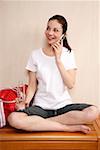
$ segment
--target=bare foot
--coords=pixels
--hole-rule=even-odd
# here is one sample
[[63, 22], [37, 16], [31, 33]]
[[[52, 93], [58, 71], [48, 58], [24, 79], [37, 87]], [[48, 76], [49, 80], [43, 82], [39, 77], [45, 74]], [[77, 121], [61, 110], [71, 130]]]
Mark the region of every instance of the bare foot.
[[91, 132], [91, 128], [87, 127], [89, 126], [81, 125], [67, 125], [68, 128], [66, 129], [70, 132], [74, 132], [79, 131], [84, 133], [87, 134]]
[[87, 126], [83, 125], [80, 125], [81, 127], [80, 126], [81, 130], [79, 130], [86, 134], [90, 133], [91, 132], [91, 128]]

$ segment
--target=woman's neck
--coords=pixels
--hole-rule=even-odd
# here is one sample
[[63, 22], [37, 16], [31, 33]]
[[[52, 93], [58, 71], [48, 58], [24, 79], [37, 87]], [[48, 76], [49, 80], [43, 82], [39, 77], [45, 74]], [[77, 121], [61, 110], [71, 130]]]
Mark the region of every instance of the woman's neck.
[[54, 52], [52, 47], [50, 45], [46, 45], [45, 47], [44, 45], [43, 51], [46, 55], [50, 56], [54, 56]]

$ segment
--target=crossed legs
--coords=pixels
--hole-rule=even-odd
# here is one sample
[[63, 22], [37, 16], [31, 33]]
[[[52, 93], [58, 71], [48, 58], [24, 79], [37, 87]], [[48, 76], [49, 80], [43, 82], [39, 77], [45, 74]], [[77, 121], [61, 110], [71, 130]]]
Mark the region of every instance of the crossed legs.
[[24, 130], [29, 131], [66, 131], [71, 132], [80, 131], [86, 133], [90, 132], [91, 129], [87, 126], [83, 125], [85, 123], [89, 121], [90, 122], [96, 119], [99, 113], [96, 107], [94, 106], [92, 106], [87, 108], [82, 111], [71, 111], [62, 115], [45, 119], [39, 116], [28, 116], [27, 114], [20, 112], [14, 112], [9, 115], [8, 120], [9, 124], [13, 127], [15, 128]]
[[81, 111], [70, 111], [64, 114], [57, 116], [49, 118], [47, 119], [49, 120], [56, 121], [60, 123], [68, 125], [69, 124], [83, 124], [94, 121], [98, 116], [99, 115], [99, 111], [96, 106], [91, 106], [89, 107], [88, 107]]

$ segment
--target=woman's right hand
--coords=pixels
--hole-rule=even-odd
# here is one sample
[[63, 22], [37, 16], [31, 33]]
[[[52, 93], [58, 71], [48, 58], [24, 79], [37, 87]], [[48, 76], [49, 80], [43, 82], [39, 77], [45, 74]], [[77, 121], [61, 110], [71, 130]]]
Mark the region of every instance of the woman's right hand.
[[17, 98], [15, 106], [16, 110], [20, 110], [25, 109], [25, 101], [19, 101]]
[[25, 108], [29, 107], [30, 101], [26, 100], [25, 101]]
[[15, 106], [16, 110], [21, 110], [26, 108], [29, 107], [30, 101], [26, 100], [21, 100], [17, 99], [16, 101], [16, 105]]

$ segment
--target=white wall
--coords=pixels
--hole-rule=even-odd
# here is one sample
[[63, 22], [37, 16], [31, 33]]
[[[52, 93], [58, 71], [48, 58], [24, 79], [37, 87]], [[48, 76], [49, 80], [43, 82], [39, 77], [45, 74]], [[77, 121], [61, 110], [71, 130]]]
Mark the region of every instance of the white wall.
[[100, 88], [99, 85], [100, 81], [99, 76], [100, 64], [99, 57], [100, 59], [99, 46], [99, 6], [97, 1], [1, 1], [0, 4], [0, 65], [0, 88], [3, 88], [16, 85], [20, 80], [26, 82], [25, 66], [30, 53], [33, 49], [41, 47], [43, 42], [44, 34], [45, 27], [49, 17], [56, 14], [60, 14], [65, 16], [67, 20], [69, 25], [68, 30], [68, 39], [71, 46], [75, 51], [76, 60], [78, 68], [77, 79], [75, 87], [71, 92], [72, 96], [75, 101], [87, 102], [92, 103], [97, 105], [100, 104], [100, 96], [99, 92]]

